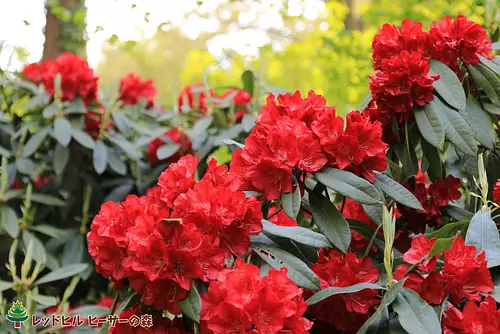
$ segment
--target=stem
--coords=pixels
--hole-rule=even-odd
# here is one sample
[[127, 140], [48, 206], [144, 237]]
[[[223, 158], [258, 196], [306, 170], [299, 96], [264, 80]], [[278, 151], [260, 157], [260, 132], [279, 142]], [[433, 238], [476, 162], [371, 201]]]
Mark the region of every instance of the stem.
[[378, 225], [366, 249], [364, 255], [364, 257], [368, 256], [369, 253], [372, 247], [377, 235], [379, 231], [382, 226], [382, 224]]
[[343, 212], [345, 205], [346, 201], [346, 197], [343, 198], [343, 199], [341, 208], [340, 213], [343, 214]]

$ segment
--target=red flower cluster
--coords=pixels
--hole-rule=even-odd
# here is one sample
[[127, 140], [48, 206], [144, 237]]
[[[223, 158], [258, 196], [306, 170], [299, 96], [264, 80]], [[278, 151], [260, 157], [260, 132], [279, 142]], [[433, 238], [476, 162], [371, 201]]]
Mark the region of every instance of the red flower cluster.
[[22, 74], [28, 79], [37, 84], [43, 84], [48, 94], [53, 97], [55, 92], [54, 81], [57, 75], [61, 74], [61, 100], [68, 101], [74, 100], [78, 95], [86, 106], [90, 106], [93, 102], [97, 101], [97, 84], [98, 78], [94, 76], [93, 70], [89, 66], [87, 61], [71, 53], [64, 53], [54, 60], [47, 60], [40, 64], [34, 63], [27, 66], [23, 69]]
[[436, 180], [434, 183], [427, 187], [425, 183], [416, 182], [414, 191], [407, 186], [414, 194], [421, 204], [425, 211], [417, 210], [403, 206], [398, 206], [399, 210], [403, 215], [405, 217], [406, 227], [415, 233], [424, 233], [426, 225], [433, 226], [440, 225], [442, 213], [440, 208], [445, 207], [451, 201], [458, 200], [461, 196], [460, 187], [461, 189], [461, 184], [460, 179], [456, 178], [449, 174], [445, 180]]
[[[102, 125], [102, 119], [106, 112], [103, 106], [99, 106], [101, 112], [91, 111], [87, 111], [84, 115], [84, 120], [86, 132], [96, 140], [99, 136]], [[113, 130], [113, 122], [110, 118], [106, 127], [107, 132]]]
[[[370, 316], [374, 311], [374, 306], [380, 302], [376, 298], [378, 291], [371, 289], [365, 289], [355, 293], [342, 294], [334, 295], [310, 307], [309, 310], [318, 322], [318, 325], [324, 328], [327, 324], [334, 325], [338, 331], [344, 330], [348, 333], [355, 333]], [[361, 283], [375, 283], [379, 277], [379, 273], [377, 269], [372, 266], [372, 261], [369, 257], [360, 258], [354, 253], [350, 252], [346, 255], [337, 251], [325, 249], [321, 249], [319, 252], [318, 262], [311, 267], [320, 279], [322, 289], [330, 287], [346, 287]]]
[[315, 172], [328, 165], [351, 171], [373, 181], [375, 177], [373, 170], [382, 170], [386, 169], [385, 153], [388, 146], [381, 140], [382, 130], [380, 123], [371, 121], [356, 111], [347, 115], [347, 127], [344, 131], [344, 120], [335, 114], [335, 108], [326, 106], [326, 100], [312, 91], [303, 99], [298, 91], [293, 94], [284, 94], [278, 95], [278, 105], [273, 94], [269, 94], [267, 101], [257, 121], [257, 125], [246, 140], [246, 147], [235, 152], [231, 164], [231, 170], [242, 178], [242, 190], [252, 190], [264, 192], [268, 200], [278, 199], [282, 192], [291, 192], [293, 188], [291, 177], [295, 170]]
[[249, 236], [260, 233], [262, 229], [260, 204], [255, 197], [246, 198], [245, 193], [236, 191], [239, 186], [238, 179], [228, 173], [226, 166], [216, 166], [215, 160], [210, 161], [208, 170], [202, 180], [196, 184], [194, 177], [198, 160], [190, 155], [186, 155], [162, 173], [158, 182], [159, 187], [150, 189], [145, 196], [139, 197], [130, 194], [123, 203], [108, 202], [102, 205], [100, 212], [94, 219], [88, 236], [89, 252], [96, 262], [96, 272], [116, 282], [128, 277], [131, 287], [142, 294], [142, 301], [147, 305], [151, 305], [158, 309], [166, 309], [175, 314], [181, 313], [177, 302], [186, 297], [193, 279], [216, 279], [225, 266], [225, 260], [233, 255], [242, 256], [248, 251], [250, 240]]
[[493, 202], [497, 203], [496, 204], [500, 205], [500, 179], [498, 179], [493, 188], [492, 194]]
[[[448, 294], [450, 300], [455, 303], [460, 303], [463, 298], [477, 301], [481, 300], [481, 294], [490, 292], [494, 289], [492, 279], [488, 269], [484, 251], [476, 255], [476, 248], [473, 246], [467, 246], [460, 236], [454, 241], [452, 249], [444, 252], [444, 265], [438, 272], [436, 265], [438, 255], [421, 263], [417, 268], [422, 274], [415, 272], [410, 273], [405, 283], [405, 287], [409, 288], [420, 294], [423, 299], [429, 303], [436, 304], [441, 304]], [[405, 262], [415, 264], [426, 255], [428, 255], [433, 245], [437, 239], [433, 238], [429, 240], [425, 235], [419, 235], [412, 240], [412, 248], [402, 256]], [[396, 269], [394, 276], [398, 280], [403, 278], [409, 267], [403, 264]]]
[[450, 303], [446, 311], [445, 309], [443, 320], [444, 334], [473, 334], [477, 333], [488, 334], [495, 334], [500, 333], [500, 309], [497, 311], [497, 304], [494, 298], [488, 295], [483, 302], [481, 302], [478, 308], [475, 302], [468, 302], [465, 306], [462, 313]]
[[161, 138], [156, 138], [148, 143], [147, 149], [147, 153], [146, 157], [149, 162], [154, 165], [161, 163], [168, 163], [175, 162], [190, 151], [192, 147], [191, 139], [185, 134], [179, 130], [174, 128], [167, 131], [162, 135], [173, 143], [179, 145], [178, 151], [167, 159], [161, 160], [158, 158], [157, 153], [158, 148], [159, 148], [167, 143]]
[[226, 92], [219, 96], [219, 98], [221, 101], [226, 99], [229, 96], [235, 94], [232, 99], [235, 106], [235, 119], [238, 120], [242, 118], [246, 114], [247, 110], [247, 105], [251, 102], [252, 98], [250, 94], [246, 90], [233, 88], [226, 91]]
[[[109, 334], [149, 334], [153, 333], [162, 334], [188, 334], [184, 329], [183, 323], [181, 318], [175, 318], [171, 321], [169, 318], [158, 315], [152, 315], [152, 322], [147, 323], [143, 320], [142, 327], [140, 322], [135, 327], [130, 324], [130, 318], [135, 317], [141, 318], [141, 316], [149, 316], [149, 313], [141, 312], [140, 307], [140, 303], [131, 308], [120, 313], [119, 315], [119, 319], [127, 319], [128, 321], [123, 323], [117, 322], [114, 326], [109, 328]], [[151, 327], [147, 326], [151, 325]]]
[[370, 89], [379, 109], [385, 110], [389, 110], [391, 117], [396, 117], [399, 122], [408, 121], [413, 120], [413, 110], [414, 106], [423, 106], [432, 100], [434, 91], [433, 82], [439, 79], [439, 75], [427, 76], [430, 69], [429, 62], [419, 53], [410, 53], [405, 50], [400, 53], [389, 58], [382, 59], [380, 65], [380, 69], [376, 70], [374, 75], [370, 75]]
[[[192, 109], [196, 109], [201, 111], [204, 113], [208, 112], [207, 105], [207, 98], [205, 89], [203, 83], [198, 83], [184, 88], [179, 95], [177, 101], [179, 109], [179, 113], [183, 113], [183, 107], [188, 107]], [[215, 97], [216, 95], [214, 91], [210, 89], [209, 94], [211, 98]]]
[[281, 226], [298, 226], [297, 222], [289, 217], [287, 215], [284, 210], [282, 210], [277, 213], [276, 214], [277, 210], [275, 205], [271, 206], [268, 212], [268, 216], [270, 217], [267, 221], [271, 222], [276, 225]]
[[303, 316], [308, 306], [302, 296], [302, 289], [298, 288], [287, 276], [287, 269], [283, 267], [280, 271], [271, 268], [267, 276], [260, 278], [260, 271], [257, 266], [245, 264], [242, 259], [237, 259], [233, 270], [227, 270], [227, 274], [217, 281], [211, 282], [207, 293], [202, 295], [201, 332], [218, 334], [233, 333], [247, 333], [262, 334], [285, 333], [306, 334], [313, 324]]
[[444, 63], [456, 72], [460, 78], [462, 75], [457, 59], [461, 61], [466, 65], [479, 63], [480, 59], [477, 55], [481, 55], [487, 58], [492, 58], [492, 54], [491, 41], [487, 34], [486, 30], [480, 25], [467, 19], [464, 15], [460, 15], [454, 20], [448, 16], [443, 18], [437, 23], [432, 24], [429, 32], [428, 41], [428, 52], [431, 57]]
[[120, 84], [119, 91], [120, 95], [120, 99], [124, 104], [129, 105], [134, 105], [138, 103], [143, 99], [147, 101], [147, 107], [149, 108], [153, 106], [154, 102], [154, 97], [156, 96], [157, 92], [152, 80], [148, 80], [142, 81], [139, 76], [131, 73], [121, 79]]

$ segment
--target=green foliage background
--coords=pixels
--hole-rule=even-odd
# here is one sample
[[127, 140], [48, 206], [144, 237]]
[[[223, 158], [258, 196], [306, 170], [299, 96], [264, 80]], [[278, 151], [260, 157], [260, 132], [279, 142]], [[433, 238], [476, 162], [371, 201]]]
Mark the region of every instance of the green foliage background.
[[[310, 89], [325, 95], [329, 103], [337, 107], [338, 112], [342, 114], [349, 110], [356, 109], [368, 92], [368, 76], [372, 73], [371, 52], [371, 41], [383, 23], [400, 24], [404, 18], [409, 17], [423, 23], [425, 30], [433, 22], [444, 16], [463, 14], [480, 24], [488, 26], [490, 33], [498, 26], [499, 17], [498, 5], [495, 0], [359, 0], [350, 2], [354, 14], [359, 17], [358, 26], [349, 30], [345, 22], [351, 10], [346, 1], [327, 1], [325, 17], [309, 24], [305, 30], [299, 33], [294, 33], [281, 51], [274, 51], [271, 44], [261, 48], [259, 59], [248, 60], [237, 54], [229, 54], [231, 65], [229, 70], [223, 70], [207, 50], [205, 44], [213, 35], [206, 34], [193, 41], [184, 36], [176, 28], [165, 32], [158, 28], [158, 32], [153, 38], [135, 42], [119, 42], [105, 52], [106, 60], [98, 68], [102, 83], [109, 84], [118, 80], [123, 73], [124, 68], [148, 78], [153, 78], [158, 89], [160, 102], [168, 104], [172, 103], [172, 98], [184, 85], [202, 81], [204, 73], [208, 73], [208, 81], [211, 86], [225, 86], [238, 85], [240, 75], [247, 66], [261, 73], [261, 79], [267, 85], [293, 90], [298, 89], [305, 93]], [[285, 27], [292, 27], [301, 17], [284, 17]], [[238, 13], [228, 4], [223, 8], [232, 10], [232, 15], [226, 24], [237, 19]], [[327, 29], [320, 23], [325, 21], [329, 24]]]

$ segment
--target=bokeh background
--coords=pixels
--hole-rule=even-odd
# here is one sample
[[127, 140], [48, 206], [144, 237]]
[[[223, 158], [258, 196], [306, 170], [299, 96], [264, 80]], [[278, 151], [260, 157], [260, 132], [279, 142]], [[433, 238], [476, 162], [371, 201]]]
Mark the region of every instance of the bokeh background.
[[368, 76], [372, 71], [371, 56], [371, 40], [384, 22], [399, 24], [406, 17], [421, 21], [426, 29], [433, 22], [445, 15], [465, 14], [472, 20], [487, 27], [490, 32], [494, 31], [500, 20], [497, 0], [288, 0], [239, 1], [219, 0], [0, 0], [0, 38], [1, 42], [0, 65], [3, 69], [18, 70], [26, 63], [52, 57], [63, 49], [75, 52], [86, 57], [99, 76], [102, 84], [114, 84], [127, 72], [134, 72], [145, 78], [153, 78], [159, 93], [157, 102], [170, 104], [182, 86], [205, 80], [212, 86], [231, 86], [239, 83], [242, 70], [249, 68], [260, 74], [260, 80], [268, 86], [305, 92], [311, 89], [326, 96], [329, 104], [334, 104], [340, 113], [356, 108], [368, 92]]

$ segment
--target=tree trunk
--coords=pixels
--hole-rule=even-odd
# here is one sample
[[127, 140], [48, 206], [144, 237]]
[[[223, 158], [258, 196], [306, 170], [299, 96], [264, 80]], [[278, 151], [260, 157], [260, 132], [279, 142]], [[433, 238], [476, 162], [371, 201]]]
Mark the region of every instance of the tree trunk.
[[349, 12], [345, 20], [345, 25], [347, 30], [361, 30], [363, 29], [363, 25], [361, 17], [357, 12], [356, 9], [356, 0], [346, 0], [346, 4], [349, 8]]
[[62, 53], [67, 51], [85, 56], [85, 42], [84, 37], [85, 24], [84, 20], [86, 11], [84, 4], [84, 0], [59, 0], [59, 6], [51, 8], [46, 3], [46, 24], [44, 33], [45, 37], [42, 60], [54, 59]]

